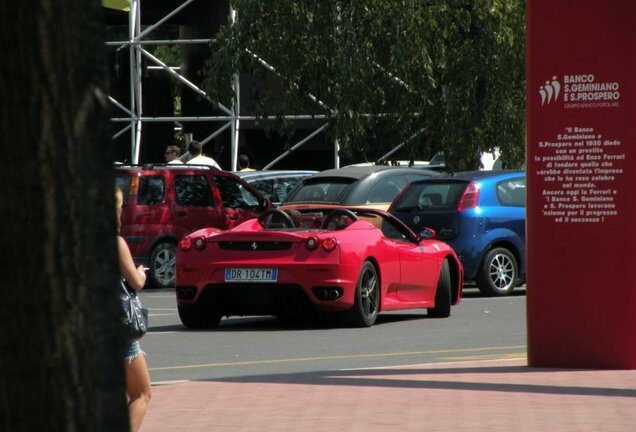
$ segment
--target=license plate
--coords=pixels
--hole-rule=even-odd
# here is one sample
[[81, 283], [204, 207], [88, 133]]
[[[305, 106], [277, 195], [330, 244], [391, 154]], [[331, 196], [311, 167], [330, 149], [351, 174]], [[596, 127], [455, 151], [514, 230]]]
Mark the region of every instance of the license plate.
[[225, 268], [225, 282], [277, 282], [278, 269], [276, 268]]

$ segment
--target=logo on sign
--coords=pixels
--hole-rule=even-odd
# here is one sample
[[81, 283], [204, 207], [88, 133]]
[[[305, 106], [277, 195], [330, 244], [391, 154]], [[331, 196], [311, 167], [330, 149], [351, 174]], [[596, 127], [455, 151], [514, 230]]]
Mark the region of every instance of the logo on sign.
[[545, 81], [545, 84], [541, 85], [539, 89], [539, 93], [541, 98], [541, 106], [552, 103], [557, 101], [561, 90], [561, 83], [557, 80], [557, 76], [553, 76], [551, 80]]

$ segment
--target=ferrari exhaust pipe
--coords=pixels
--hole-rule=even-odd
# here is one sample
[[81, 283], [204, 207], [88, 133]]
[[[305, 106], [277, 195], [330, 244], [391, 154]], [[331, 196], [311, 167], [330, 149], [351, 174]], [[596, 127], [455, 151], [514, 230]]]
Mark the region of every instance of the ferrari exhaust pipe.
[[341, 287], [313, 287], [312, 289], [316, 297], [320, 300], [327, 301], [331, 301], [339, 299], [342, 295], [343, 291]]

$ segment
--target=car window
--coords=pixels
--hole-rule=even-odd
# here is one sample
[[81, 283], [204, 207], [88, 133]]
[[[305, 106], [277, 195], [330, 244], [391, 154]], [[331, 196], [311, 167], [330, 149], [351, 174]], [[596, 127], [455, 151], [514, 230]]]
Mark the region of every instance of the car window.
[[207, 207], [213, 207], [214, 205], [207, 179], [204, 175], [177, 175], [175, 179], [176, 200], [177, 204], [188, 206]]
[[298, 184], [301, 179], [300, 177], [283, 177], [277, 179], [277, 182], [274, 187], [274, 193], [278, 198], [279, 201], [282, 201], [291, 190]]
[[264, 180], [257, 180], [250, 183], [250, 184], [265, 196], [269, 198], [269, 199], [273, 199], [274, 193], [274, 183], [275, 179], [266, 179]]
[[214, 179], [218, 186], [220, 191], [224, 208], [253, 208], [259, 206], [259, 198], [232, 178], [223, 176], [214, 176]]
[[388, 219], [383, 219], [381, 225], [381, 230], [384, 236], [391, 239], [401, 241], [408, 241], [406, 234], [401, 227], [397, 226], [392, 220]]
[[370, 191], [366, 203], [382, 203], [391, 202], [408, 183], [408, 179], [407, 176], [395, 176], [390, 178], [384, 179], [374, 186]]
[[407, 175], [407, 184], [412, 182], [425, 179], [431, 177], [430, 175], [416, 175], [411, 174]]
[[256, 180], [249, 183], [256, 188], [256, 189], [273, 202], [280, 203], [294, 187], [298, 184], [302, 177], [289, 177], [277, 177], [268, 179]]
[[512, 179], [499, 182], [496, 187], [498, 200], [502, 205], [509, 206], [525, 206], [526, 200], [526, 183], [525, 178], [518, 178], [516, 179]]
[[413, 184], [400, 198], [399, 202], [396, 203], [395, 210], [416, 209], [439, 210], [447, 210], [455, 208], [467, 184], [464, 182], [454, 182], [444, 183], [435, 182], [431, 183]]
[[349, 185], [355, 180], [352, 179], [325, 179], [318, 182], [315, 181], [306, 183], [291, 197], [285, 202], [341, 202], [348, 189]]
[[142, 205], [150, 205], [159, 203], [165, 200], [165, 184], [163, 176], [142, 176], [139, 181], [137, 204]]

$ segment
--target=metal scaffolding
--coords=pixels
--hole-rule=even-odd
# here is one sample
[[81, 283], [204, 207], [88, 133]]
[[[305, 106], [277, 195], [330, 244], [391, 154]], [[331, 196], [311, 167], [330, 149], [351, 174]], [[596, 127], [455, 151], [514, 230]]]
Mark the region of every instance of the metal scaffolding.
[[[231, 170], [237, 170], [239, 135], [242, 121], [263, 120], [254, 116], [240, 114], [240, 78], [238, 72], [234, 75], [232, 83], [233, 103], [229, 108], [218, 102], [213, 101], [205, 91], [182, 75], [177, 68], [167, 65], [144, 48], [149, 45], [165, 45], [210, 44], [210, 39], [145, 40], [147, 36], [196, 0], [186, 0], [172, 11], [142, 31], [141, 24], [141, 0], [131, 0], [128, 23], [128, 40], [107, 42], [108, 46], [115, 47], [118, 51], [128, 49], [129, 53], [130, 103], [128, 107], [111, 96], [108, 98], [121, 114], [110, 119], [124, 126], [111, 137], [115, 139], [130, 131], [131, 143], [131, 159], [133, 163], [139, 163], [139, 153], [141, 145], [141, 134], [144, 123], [155, 122], [171, 122], [178, 125], [182, 122], [216, 122], [221, 124], [213, 133], [199, 140], [202, 144], [206, 144], [229, 128], [231, 137]], [[142, 57], [193, 92], [206, 99], [225, 114], [216, 116], [177, 116], [171, 115], [151, 117], [143, 115]], [[267, 164], [263, 169], [268, 169], [327, 128], [327, 123], [314, 131], [294, 145], [288, 150]], [[328, 115], [287, 115], [283, 117], [289, 120], [326, 120]], [[264, 60], [253, 53], [248, 51], [261, 65], [276, 74], [275, 69]], [[338, 145], [337, 140], [334, 144], [334, 166], [339, 167]], [[236, 22], [236, 10], [230, 9], [231, 23]], [[327, 109], [326, 105], [309, 95], [320, 106]]]
[[[128, 107], [110, 96], [108, 100], [124, 114], [110, 119], [114, 122], [125, 125], [113, 135], [113, 140], [130, 130], [131, 140], [131, 158], [133, 163], [138, 163], [141, 143], [141, 133], [144, 123], [155, 122], [172, 122], [179, 126], [183, 122], [213, 122], [220, 123], [219, 127], [208, 136], [198, 140], [204, 145], [229, 128], [231, 137], [231, 170], [237, 170], [237, 163], [241, 122], [261, 120], [269, 120], [249, 115], [240, 115], [240, 78], [238, 73], [234, 74], [232, 82], [233, 102], [229, 108], [218, 102], [212, 100], [206, 92], [181, 74], [179, 68], [168, 66], [144, 48], [149, 45], [170, 45], [209, 44], [212, 39], [146, 40], [147, 36], [196, 0], [184, 0], [180, 5], [153, 24], [141, 31], [141, 0], [130, 0], [130, 7], [128, 24], [129, 38], [125, 41], [106, 42], [108, 46], [115, 47], [118, 51], [129, 49], [130, 103]], [[142, 57], [155, 65], [153, 68], [162, 70], [175, 80], [208, 101], [225, 114], [214, 116], [177, 116], [171, 115], [152, 117], [143, 115]], [[325, 123], [292, 146], [286, 151], [265, 165], [262, 169], [270, 169], [281, 160], [302, 146], [327, 128], [329, 115], [325, 114], [309, 114], [305, 115], [286, 115], [282, 117], [288, 120], [324, 120]], [[275, 75], [280, 76], [274, 67], [246, 47], [245, 51], [250, 55], [263, 67]], [[371, 66], [378, 68], [390, 79], [411, 91], [407, 84], [374, 61]], [[422, 129], [380, 158], [377, 162], [382, 162], [423, 131]], [[338, 139], [333, 142], [333, 166], [337, 169], [340, 165]], [[328, 113], [335, 114], [331, 108], [313, 95], [308, 93], [307, 97]], [[235, 24], [237, 17], [236, 11], [230, 7], [230, 22]]]

